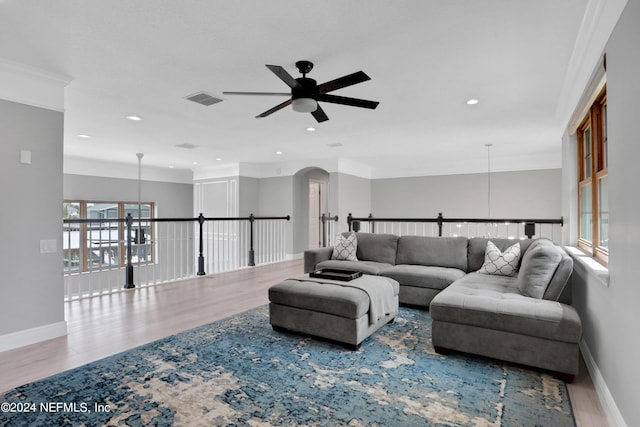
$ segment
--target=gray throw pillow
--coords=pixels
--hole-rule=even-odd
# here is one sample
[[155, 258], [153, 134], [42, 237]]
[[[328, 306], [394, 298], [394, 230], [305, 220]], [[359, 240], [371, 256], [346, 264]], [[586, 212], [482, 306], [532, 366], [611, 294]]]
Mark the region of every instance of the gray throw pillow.
[[547, 240], [540, 240], [531, 244], [531, 245], [522, 257], [522, 261], [517, 280], [518, 287], [522, 295], [542, 299], [547, 288], [562, 258], [562, 255], [552, 242]]

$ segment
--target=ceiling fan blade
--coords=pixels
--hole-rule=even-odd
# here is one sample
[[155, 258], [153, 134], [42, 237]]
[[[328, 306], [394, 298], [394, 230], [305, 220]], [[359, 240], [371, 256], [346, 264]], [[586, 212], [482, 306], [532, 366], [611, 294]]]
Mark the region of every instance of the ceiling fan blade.
[[265, 92], [241, 92], [225, 91], [227, 92], [222, 92], [222, 94], [227, 95], [250, 95], [269, 96], [288, 96], [292, 95], [289, 93], [285, 93]]
[[299, 85], [297, 81], [286, 71], [283, 67], [275, 65], [266, 65], [267, 69], [268, 68], [290, 87], [293, 88]]
[[319, 123], [322, 122], [329, 120], [328, 116], [326, 114], [322, 108], [318, 105], [318, 107], [315, 111], [311, 112], [312, 115]]
[[323, 83], [318, 86], [318, 90], [320, 94], [328, 93], [329, 92], [349, 86], [357, 84], [365, 81], [370, 80], [370, 77], [362, 71], [358, 71], [349, 75], [344, 76], [334, 80]]
[[292, 100], [288, 98], [288, 100], [268, 110], [257, 116], [255, 117], [257, 118], [261, 118], [266, 117], [271, 114], [291, 104]]
[[375, 109], [379, 104], [379, 102], [354, 98], [332, 95], [324, 94], [319, 96], [317, 100], [332, 103], [364, 108]]

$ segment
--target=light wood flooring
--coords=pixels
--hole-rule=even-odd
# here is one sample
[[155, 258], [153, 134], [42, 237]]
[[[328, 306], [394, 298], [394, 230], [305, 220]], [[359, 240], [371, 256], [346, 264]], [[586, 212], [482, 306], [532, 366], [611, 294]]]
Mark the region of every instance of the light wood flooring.
[[[268, 303], [267, 288], [285, 278], [301, 275], [303, 268], [302, 260], [295, 260], [149, 287], [125, 291], [109, 295], [65, 302], [65, 317], [68, 327], [68, 336], [0, 353], [0, 393], [4, 392], [19, 386], [191, 328], [212, 322], [255, 307]], [[607, 423], [592, 382], [583, 363], [580, 374], [568, 388], [578, 427], [605, 427]]]

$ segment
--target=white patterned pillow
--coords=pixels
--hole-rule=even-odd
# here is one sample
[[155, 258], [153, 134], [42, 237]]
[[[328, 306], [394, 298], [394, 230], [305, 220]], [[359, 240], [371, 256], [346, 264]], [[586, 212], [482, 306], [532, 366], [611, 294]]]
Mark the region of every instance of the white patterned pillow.
[[352, 233], [345, 237], [341, 234], [337, 235], [335, 242], [331, 259], [336, 260], [357, 261], [356, 253], [357, 247], [357, 239], [355, 233]]
[[488, 241], [486, 246], [484, 263], [477, 273], [496, 275], [509, 276], [513, 276], [516, 274], [521, 252], [519, 242], [517, 242], [508, 248], [503, 252], [491, 241]]

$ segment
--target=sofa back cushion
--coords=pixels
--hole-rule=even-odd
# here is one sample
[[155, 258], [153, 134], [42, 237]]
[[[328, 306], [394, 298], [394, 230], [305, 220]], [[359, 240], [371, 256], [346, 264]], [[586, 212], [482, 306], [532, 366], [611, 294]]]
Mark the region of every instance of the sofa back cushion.
[[456, 268], [466, 272], [467, 264], [467, 237], [435, 237], [413, 236], [401, 236], [399, 239], [396, 265], [405, 264]]
[[559, 301], [566, 304], [571, 304], [571, 289], [570, 278], [573, 271], [573, 259], [561, 248], [557, 246], [557, 250], [561, 253], [561, 260], [551, 280], [548, 285], [543, 297], [546, 300]]
[[390, 264], [395, 264], [398, 245], [398, 236], [391, 234], [379, 234], [365, 233], [357, 232], [357, 248], [356, 255], [358, 260], [365, 261], [372, 261]]
[[503, 252], [515, 243], [516, 241], [520, 243], [520, 261], [518, 264], [518, 268], [520, 267], [523, 257], [533, 240], [528, 239], [524, 240], [517, 240], [502, 238], [485, 238], [476, 237], [468, 239], [467, 255], [468, 265], [466, 271], [469, 272], [473, 272], [479, 270], [483, 265], [485, 258], [485, 251], [489, 240], [491, 240], [500, 251]]
[[562, 292], [570, 276], [572, 269], [572, 261], [564, 251], [548, 239], [538, 239], [532, 243], [523, 257], [521, 266], [517, 281], [518, 287], [522, 295], [540, 299], [548, 299], [557, 300]]

